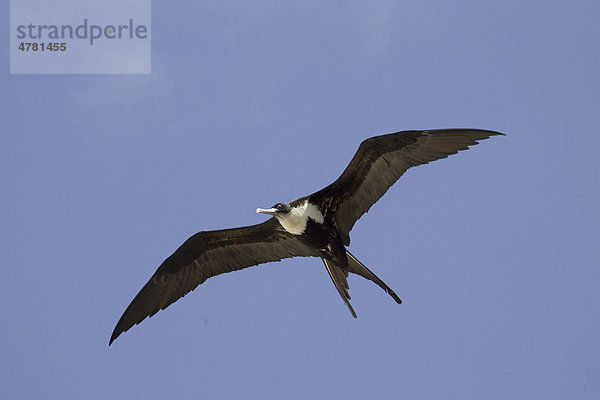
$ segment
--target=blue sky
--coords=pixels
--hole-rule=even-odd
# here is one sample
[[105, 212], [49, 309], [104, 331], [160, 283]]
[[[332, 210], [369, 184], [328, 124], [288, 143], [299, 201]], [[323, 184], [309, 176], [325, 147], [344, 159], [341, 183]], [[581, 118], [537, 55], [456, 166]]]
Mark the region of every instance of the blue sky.
[[[0, 75], [3, 130], [1, 137], [0, 258], [4, 277], [0, 282], [0, 390], [5, 398], [104, 399], [108, 398], [305, 399], [417, 399], [596, 398], [600, 392], [600, 228], [598, 164], [600, 117], [599, 2], [505, 1], [248, 2], [174, 1], [152, 4], [152, 75], [143, 76], [9, 75], [8, 39], [0, 56], [5, 73]], [[398, 293], [405, 303], [399, 306], [376, 286], [356, 276], [350, 279], [352, 303], [360, 318], [352, 319], [318, 259], [295, 259], [212, 278], [174, 305], [124, 334], [108, 349], [108, 339], [122, 311], [163, 260], [194, 232], [261, 222], [254, 209], [309, 194], [336, 179], [364, 138], [398, 130], [472, 126], [502, 131], [509, 136], [491, 139], [460, 155], [409, 171], [353, 229], [351, 251]], [[0, 15], [4, 27], [9, 25], [7, 4]]]

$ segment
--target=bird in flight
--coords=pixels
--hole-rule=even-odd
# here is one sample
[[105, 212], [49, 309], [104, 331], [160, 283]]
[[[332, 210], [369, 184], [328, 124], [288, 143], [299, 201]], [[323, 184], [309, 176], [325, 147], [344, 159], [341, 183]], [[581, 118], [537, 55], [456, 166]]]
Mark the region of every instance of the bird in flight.
[[349, 301], [348, 273], [357, 274], [373, 282], [385, 291], [400, 305], [401, 301], [397, 294], [347, 250], [350, 240], [349, 234], [356, 221], [371, 208], [409, 168], [443, 158], [475, 145], [480, 141], [503, 133], [477, 129], [439, 129], [440, 130], [405, 131], [372, 137], [362, 142], [352, 160], [338, 179], [320, 191], [292, 201], [278, 203], [267, 209], [259, 208], [255, 211], [272, 217], [263, 223], [239, 228], [199, 232], [188, 239], [170, 256], [161, 265], [129, 305], [119, 320], [110, 338], [109, 345], [122, 333], [181, 298], [211, 277], [257, 265], [293, 257], [320, 257], [335, 287], [354, 318], [356, 314]]

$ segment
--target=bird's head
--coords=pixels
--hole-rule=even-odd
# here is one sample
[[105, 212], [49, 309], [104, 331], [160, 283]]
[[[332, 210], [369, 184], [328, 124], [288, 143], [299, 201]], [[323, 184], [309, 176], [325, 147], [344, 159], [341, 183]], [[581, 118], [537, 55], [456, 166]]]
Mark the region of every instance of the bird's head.
[[274, 205], [269, 209], [267, 209], [257, 208], [256, 212], [270, 215], [275, 216], [281, 216], [286, 214], [290, 212], [291, 211], [291, 207], [289, 203], [287, 202], [283, 202], [281, 203], [277, 203]]

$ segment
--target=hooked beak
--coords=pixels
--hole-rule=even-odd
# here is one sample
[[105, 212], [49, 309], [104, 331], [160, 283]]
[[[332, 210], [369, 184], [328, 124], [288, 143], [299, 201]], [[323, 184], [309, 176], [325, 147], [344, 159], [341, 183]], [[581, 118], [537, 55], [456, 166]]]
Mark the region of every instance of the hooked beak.
[[275, 208], [267, 209], [257, 208], [256, 212], [275, 216], [277, 212], [277, 209]]

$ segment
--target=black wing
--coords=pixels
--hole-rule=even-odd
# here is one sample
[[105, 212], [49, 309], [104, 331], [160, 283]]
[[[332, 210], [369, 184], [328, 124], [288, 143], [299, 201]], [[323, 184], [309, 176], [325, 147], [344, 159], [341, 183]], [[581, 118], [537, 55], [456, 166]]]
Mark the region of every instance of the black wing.
[[163, 262], [155, 273], [136, 296], [120, 318], [111, 336], [109, 345], [122, 333], [145, 319], [154, 315], [191, 291], [210, 277], [260, 264], [297, 256], [317, 256], [318, 252], [307, 247], [294, 236], [286, 232], [274, 217], [263, 223], [240, 228], [200, 232], [189, 238], [169, 257]]
[[355, 222], [377, 202], [385, 193], [409, 168], [443, 158], [466, 149], [491, 136], [504, 134], [495, 131], [472, 129], [442, 129], [444, 130], [406, 131], [373, 137], [363, 141], [350, 163], [339, 178], [329, 186], [309, 196], [309, 200], [315, 204], [324, 204], [328, 212], [334, 216], [337, 231], [346, 246], [350, 243], [349, 234]]

